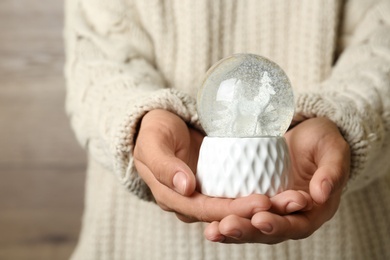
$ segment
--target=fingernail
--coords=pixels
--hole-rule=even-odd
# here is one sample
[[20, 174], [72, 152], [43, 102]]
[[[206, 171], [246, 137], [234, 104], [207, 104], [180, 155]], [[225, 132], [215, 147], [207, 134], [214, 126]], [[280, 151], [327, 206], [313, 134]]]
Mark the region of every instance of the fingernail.
[[235, 230], [231, 231], [229, 236], [235, 238], [241, 238], [242, 234], [242, 232], [238, 230]]
[[176, 191], [180, 193], [181, 194], [185, 194], [186, 191], [187, 181], [186, 175], [182, 172], [177, 172], [179, 173], [176, 173], [173, 179], [173, 183]]
[[210, 240], [210, 241], [215, 242], [221, 242], [225, 241], [226, 237], [222, 235], [221, 235], [219, 236], [218, 236]]
[[219, 242], [223, 242], [227, 239], [226, 238], [225, 236], [221, 236], [219, 240], [217, 241]]
[[289, 202], [291, 203], [288, 203], [286, 207], [286, 211], [289, 213], [297, 211], [303, 208], [303, 206], [298, 204], [299, 203], [293, 202]]
[[267, 223], [262, 223], [264, 224], [261, 224], [259, 228], [261, 232], [265, 233], [269, 233], [272, 232], [273, 228], [271, 224]]
[[332, 185], [328, 182], [330, 181], [324, 180], [321, 185], [323, 195], [324, 199], [325, 202], [329, 197], [331, 193], [332, 189]]

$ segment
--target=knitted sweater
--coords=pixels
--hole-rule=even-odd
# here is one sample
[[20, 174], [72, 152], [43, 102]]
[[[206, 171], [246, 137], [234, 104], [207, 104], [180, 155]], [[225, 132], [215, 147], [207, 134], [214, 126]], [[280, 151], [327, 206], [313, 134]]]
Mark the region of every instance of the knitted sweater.
[[[390, 258], [390, 180], [390, 1], [351, 0], [344, 2], [336, 0], [300, 1], [278, 0], [244, 0], [240, 1], [216, 0], [172, 0], [168, 1], [148, 0], [66, 0], [66, 45], [67, 111], [78, 140], [89, 153], [89, 166], [87, 175], [85, 211], [79, 242], [72, 259], [381, 259]], [[148, 111], [159, 108], [174, 112], [190, 125], [200, 128], [196, 111], [194, 98], [207, 69], [218, 60], [234, 53], [258, 53], [276, 62], [286, 71], [294, 88], [296, 111], [293, 124], [312, 117], [324, 116], [335, 122], [351, 147], [352, 165], [350, 179], [336, 215], [309, 238], [296, 241], [288, 241], [272, 246], [259, 244], [225, 245], [206, 241], [203, 237], [204, 223], [186, 224], [181, 222], [171, 213], [163, 212], [154, 202], [150, 190], [138, 175], [133, 163], [132, 152], [139, 122]]]

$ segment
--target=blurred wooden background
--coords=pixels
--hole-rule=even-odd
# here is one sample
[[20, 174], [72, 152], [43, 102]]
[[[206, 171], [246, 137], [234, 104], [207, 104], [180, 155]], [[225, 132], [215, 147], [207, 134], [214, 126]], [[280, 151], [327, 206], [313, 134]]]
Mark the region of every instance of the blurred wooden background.
[[62, 32], [63, 22], [63, 0], [0, 0], [0, 7], [0, 259], [68, 259], [76, 244], [81, 221], [83, 202], [85, 159], [84, 153], [75, 140], [64, 111], [64, 102], [65, 94], [63, 74], [63, 64], [64, 60]]

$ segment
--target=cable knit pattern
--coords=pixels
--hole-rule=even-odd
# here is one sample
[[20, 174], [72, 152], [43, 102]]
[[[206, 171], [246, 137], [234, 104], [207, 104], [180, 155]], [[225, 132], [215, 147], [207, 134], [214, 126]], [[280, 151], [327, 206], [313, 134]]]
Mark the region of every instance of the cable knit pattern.
[[384, 169], [388, 169], [389, 161], [384, 155], [390, 153], [389, 142], [390, 118], [390, 15], [390, 1], [383, 1], [369, 8], [356, 28], [354, 34], [350, 39], [350, 43], [339, 58], [332, 72], [331, 77], [327, 79], [312, 93], [299, 94], [297, 101], [297, 113], [308, 117], [317, 116], [325, 116], [337, 123], [352, 150], [352, 171], [349, 186], [352, 190], [364, 186], [387, 171], [382, 170], [372, 171], [372, 164], [380, 164]]
[[[66, 65], [67, 93], [66, 108], [78, 140], [88, 150], [90, 161], [87, 183], [86, 205], [82, 235], [73, 259], [345, 259], [390, 259], [389, 250], [390, 186], [390, 161], [388, 157], [390, 150], [390, 0], [365, 1], [311, 0], [245, 0], [239, 1], [215, 0], [147, 0], [66, 0]], [[241, 51], [263, 55], [277, 62], [287, 73], [295, 90], [296, 108], [294, 124], [311, 117], [321, 116], [328, 117], [337, 124], [352, 150], [352, 170], [347, 192], [335, 217], [306, 240], [290, 241], [273, 246], [257, 245], [221, 245], [209, 243], [202, 238], [202, 223], [190, 225], [180, 222], [171, 214], [162, 211], [154, 204], [142, 200], [153, 200], [150, 190], [138, 175], [133, 163], [132, 152], [139, 123], [148, 111], [159, 108], [175, 112], [188, 124], [200, 129], [196, 111], [195, 96], [207, 69], [221, 58]]]

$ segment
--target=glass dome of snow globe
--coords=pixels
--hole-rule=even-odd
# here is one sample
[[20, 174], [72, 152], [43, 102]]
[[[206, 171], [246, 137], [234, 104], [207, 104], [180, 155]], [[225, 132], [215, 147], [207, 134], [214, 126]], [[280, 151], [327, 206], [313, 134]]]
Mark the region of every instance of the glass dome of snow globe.
[[281, 68], [275, 63], [263, 57], [252, 54], [236, 54], [220, 61], [210, 68], [198, 93], [197, 101], [198, 107], [198, 113], [203, 127], [208, 136], [231, 137], [283, 136], [290, 124], [294, 111], [294, 103], [293, 94], [290, 82], [287, 76]]

